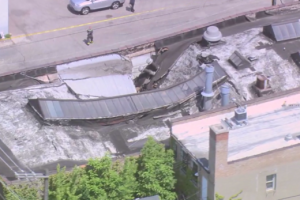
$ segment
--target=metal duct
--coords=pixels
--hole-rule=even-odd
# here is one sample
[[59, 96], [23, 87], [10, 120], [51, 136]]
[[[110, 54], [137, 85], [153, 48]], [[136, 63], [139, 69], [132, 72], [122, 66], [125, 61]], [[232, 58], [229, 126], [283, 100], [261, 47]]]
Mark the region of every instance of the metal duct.
[[230, 100], [230, 88], [227, 84], [223, 84], [221, 87], [221, 105], [223, 106], [227, 106], [229, 104]]
[[201, 93], [203, 97], [203, 100], [202, 109], [206, 111], [209, 110], [211, 110], [212, 106], [212, 98], [214, 95], [213, 89], [213, 85], [214, 67], [211, 65], [207, 65], [205, 69], [206, 73], [206, 78], [204, 91]]
[[206, 73], [206, 79], [204, 91], [200, 94], [202, 94], [202, 96], [207, 97], [212, 97], [214, 95], [213, 88], [213, 81], [214, 71], [214, 67], [211, 65], [207, 65], [205, 69]]

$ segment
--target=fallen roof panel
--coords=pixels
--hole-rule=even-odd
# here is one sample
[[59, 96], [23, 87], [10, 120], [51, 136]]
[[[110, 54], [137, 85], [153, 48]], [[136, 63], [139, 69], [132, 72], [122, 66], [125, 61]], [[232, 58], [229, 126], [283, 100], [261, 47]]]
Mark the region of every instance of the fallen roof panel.
[[98, 97], [109, 97], [118, 96], [136, 93], [136, 90], [133, 82], [131, 78], [127, 75], [109, 75], [111, 76], [107, 76], [92, 78], [76, 80], [64, 80], [64, 81], [73, 92], [79, 95], [86, 95]]
[[[203, 87], [205, 83], [205, 72], [203, 71], [187, 81], [165, 89], [160, 89], [153, 91], [107, 98], [88, 100], [76, 100], [54, 99], [29, 99], [28, 104], [32, 107], [35, 112], [37, 112], [42, 119], [51, 121], [60, 120], [70, 120], [75, 119], [79, 120], [90, 119], [101, 119], [125, 116], [147, 112], [151, 110], [171, 106], [169, 105], [180, 103], [186, 100], [198, 90], [197, 88]], [[227, 75], [225, 72], [219, 65], [215, 64], [215, 70], [214, 81], [219, 80]]]

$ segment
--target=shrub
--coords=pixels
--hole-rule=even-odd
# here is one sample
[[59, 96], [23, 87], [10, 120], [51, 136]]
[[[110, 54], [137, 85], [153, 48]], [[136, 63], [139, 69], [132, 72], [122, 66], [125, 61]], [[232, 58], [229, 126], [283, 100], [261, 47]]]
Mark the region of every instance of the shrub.
[[11, 34], [5, 34], [5, 38], [8, 38], [6, 39], [11, 38]]

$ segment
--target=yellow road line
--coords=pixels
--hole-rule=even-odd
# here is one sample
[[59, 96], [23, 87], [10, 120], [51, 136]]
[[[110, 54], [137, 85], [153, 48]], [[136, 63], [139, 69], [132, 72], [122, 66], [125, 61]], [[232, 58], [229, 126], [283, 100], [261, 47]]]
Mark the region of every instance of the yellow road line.
[[110, 21], [114, 21], [114, 20], [127, 18], [135, 16], [149, 13], [154, 12], [161, 11], [159, 10], [163, 10], [166, 8], [159, 8], [161, 9], [157, 9], [149, 11], [142, 12], [128, 15], [113, 18], [97, 21], [88, 23], [77, 25], [66, 27], [50, 30], [39, 32], [27, 34], [22, 35], [12, 36], [11, 39], [18, 38], [26, 37], [31, 36], [43, 34], [48, 33], [55, 32], [63, 30], [76, 28], [89, 25], [101, 23]]

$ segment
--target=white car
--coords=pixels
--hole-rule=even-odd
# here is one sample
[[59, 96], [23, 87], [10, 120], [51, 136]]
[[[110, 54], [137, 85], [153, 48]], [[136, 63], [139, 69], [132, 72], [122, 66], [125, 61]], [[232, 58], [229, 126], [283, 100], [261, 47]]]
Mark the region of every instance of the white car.
[[123, 5], [125, 1], [126, 0], [70, 0], [70, 5], [75, 11], [79, 12], [84, 15], [87, 15], [91, 10], [95, 10], [104, 8], [108, 8], [117, 9]]

